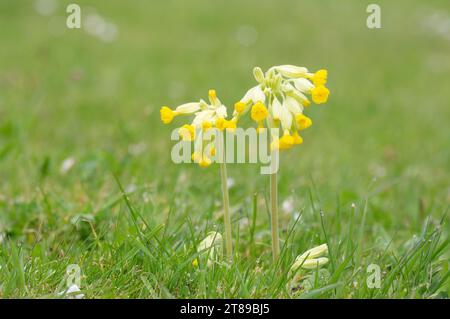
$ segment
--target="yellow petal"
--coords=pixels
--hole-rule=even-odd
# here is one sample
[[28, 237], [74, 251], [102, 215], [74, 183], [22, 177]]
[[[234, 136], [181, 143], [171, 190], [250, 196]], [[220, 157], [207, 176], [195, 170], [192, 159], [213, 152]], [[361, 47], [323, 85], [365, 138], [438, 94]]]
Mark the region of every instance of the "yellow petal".
[[168, 107], [167, 106], [163, 106], [160, 110], [160, 116], [161, 120], [164, 124], [168, 124], [171, 123], [176, 113]]
[[308, 117], [300, 113], [298, 114], [297, 114], [295, 118], [297, 125], [300, 130], [302, 130], [306, 129], [312, 125], [312, 120]]
[[251, 117], [254, 121], [259, 122], [263, 120], [267, 117], [268, 113], [267, 109], [262, 102], [258, 102], [252, 106], [251, 113]]
[[312, 98], [313, 102], [317, 104], [322, 104], [327, 102], [330, 92], [325, 86], [321, 85], [318, 86], [311, 90]]

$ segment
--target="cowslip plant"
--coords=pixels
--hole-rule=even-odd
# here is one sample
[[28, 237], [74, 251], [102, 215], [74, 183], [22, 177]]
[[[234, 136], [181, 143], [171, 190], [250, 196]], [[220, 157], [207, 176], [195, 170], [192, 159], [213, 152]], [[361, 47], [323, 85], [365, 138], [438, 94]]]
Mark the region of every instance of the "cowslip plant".
[[297, 257], [291, 267], [289, 271], [289, 277], [292, 277], [288, 287], [291, 290], [296, 289], [299, 283], [307, 279], [308, 277], [308, 272], [315, 270], [317, 270], [322, 266], [328, 263], [329, 259], [326, 257], [328, 253], [328, 244], [323, 244], [308, 250]]
[[[197, 252], [199, 253], [199, 259], [205, 263], [208, 268], [220, 260], [222, 256], [222, 243], [223, 239], [221, 234], [217, 232], [211, 231], [207, 235], [199, 244], [197, 248]], [[192, 263], [194, 267], [198, 267], [200, 261], [196, 258]]]
[[295, 273], [300, 269], [311, 270], [328, 263], [328, 258], [323, 256], [325, 256], [328, 254], [328, 244], [323, 244], [318, 246], [317, 246], [308, 250], [297, 257], [292, 265], [290, 270]]
[[[200, 149], [194, 149], [191, 159], [201, 167], [209, 167], [212, 163], [211, 157], [215, 155], [215, 141], [211, 139], [207, 139], [206, 134], [201, 133], [213, 128], [220, 130], [232, 130], [236, 128], [236, 120], [227, 120], [227, 109], [218, 98], [215, 90], [211, 89], [208, 93], [209, 103], [202, 99], [198, 102], [191, 102], [180, 105], [173, 110], [167, 106], [163, 106], [160, 110], [161, 121], [165, 124], [170, 124], [176, 116], [185, 115], [194, 115], [192, 122], [181, 126], [178, 131], [181, 138], [186, 141], [195, 141], [196, 145], [200, 145]], [[226, 251], [228, 260], [232, 261], [233, 255], [229, 195], [227, 180], [227, 172], [225, 160], [219, 162], [220, 167], [221, 183], [223, 199], [225, 238]], [[222, 153], [225, 158], [225, 151]]]
[[[233, 119], [236, 121], [249, 112], [251, 117], [258, 125], [258, 132], [266, 127], [270, 128], [272, 154], [278, 156], [278, 150], [287, 150], [304, 142], [299, 132], [312, 126], [312, 120], [304, 114], [304, 109], [311, 105], [310, 98], [314, 104], [321, 104], [327, 101], [330, 91], [325, 86], [327, 79], [327, 70], [320, 70], [314, 73], [310, 73], [307, 68], [291, 65], [281, 65], [269, 68], [265, 73], [258, 67], [253, 68], [253, 74], [258, 84], [247, 91], [243, 98], [234, 105]], [[270, 177], [270, 194], [272, 244], [273, 258], [275, 262], [278, 258], [279, 252], [277, 174], [275, 170]]]

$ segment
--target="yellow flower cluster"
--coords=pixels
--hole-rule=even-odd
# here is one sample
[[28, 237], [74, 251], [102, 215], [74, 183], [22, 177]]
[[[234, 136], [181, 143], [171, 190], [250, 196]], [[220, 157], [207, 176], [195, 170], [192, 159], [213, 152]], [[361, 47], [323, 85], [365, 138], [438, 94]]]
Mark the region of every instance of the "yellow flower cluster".
[[[303, 114], [305, 107], [308, 107], [311, 103], [320, 104], [327, 102], [330, 92], [326, 87], [328, 72], [323, 69], [311, 74], [306, 68], [290, 65], [273, 66], [265, 73], [258, 67], [254, 68], [253, 73], [258, 84], [246, 92], [242, 99], [235, 103], [232, 119], [227, 120], [227, 108], [219, 100], [214, 89], [208, 91], [209, 104], [203, 100], [182, 104], [174, 109], [164, 106], [160, 109], [161, 121], [166, 124], [170, 124], [177, 115], [195, 115], [193, 121], [189, 124], [185, 124], [180, 127], [179, 133], [183, 140], [194, 141], [197, 128], [205, 131], [211, 128], [234, 131], [240, 118], [250, 111], [250, 118], [257, 123], [257, 130], [261, 131], [265, 127], [280, 129], [282, 134], [274, 134], [272, 129], [272, 149], [286, 150], [295, 145], [302, 144], [303, 140], [299, 133], [312, 125], [312, 120]], [[211, 165], [211, 158], [203, 154], [194, 152], [191, 158], [201, 166], [205, 167]], [[211, 153], [215, 150], [211, 147]]]
[[[237, 123], [236, 119], [227, 120], [227, 109], [218, 98], [215, 90], [211, 89], [208, 93], [209, 103], [203, 100], [183, 104], [177, 107], [173, 110], [167, 106], [163, 106], [160, 110], [161, 121], [165, 124], [170, 124], [177, 115], [194, 115], [193, 121], [189, 124], [185, 124], [180, 127], [179, 132], [180, 137], [186, 141], [194, 141], [196, 134], [196, 130], [206, 131], [212, 128], [216, 128], [220, 130], [226, 129], [231, 131], [235, 129]], [[201, 152], [197, 151], [192, 154], [192, 160], [199, 164], [202, 167], [208, 167], [212, 162], [210, 156], [214, 156], [215, 152], [215, 147], [210, 144], [214, 141], [203, 141]], [[204, 153], [204, 149], [209, 146], [209, 155]]]
[[301, 144], [303, 140], [298, 132], [304, 130], [312, 125], [312, 120], [303, 114], [304, 108], [311, 104], [308, 95], [315, 104], [322, 104], [327, 102], [330, 92], [325, 86], [328, 74], [327, 70], [320, 70], [314, 73], [310, 73], [306, 68], [290, 65], [281, 65], [272, 67], [265, 73], [258, 67], [254, 68], [253, 73], [258, 85], [248, 90], [242, 99], [236, 103], [233, 116], [237, 120], [250, 110], [250, 116], [258, 125], [258, 131], [264, 128], [264, 123], [270, 128], [280, 128], [282, 132], [282, 136], [272, 135], [272, 149], [278, 149], [283, 150], [288, 149], [297, 144]]

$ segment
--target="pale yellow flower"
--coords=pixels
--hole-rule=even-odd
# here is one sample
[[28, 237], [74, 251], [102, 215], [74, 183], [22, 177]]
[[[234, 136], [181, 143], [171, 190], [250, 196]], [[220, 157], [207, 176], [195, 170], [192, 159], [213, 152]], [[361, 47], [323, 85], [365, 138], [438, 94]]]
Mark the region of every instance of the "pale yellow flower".
[[235, 104], [235, 110], [232, 118], [237, 120], [251, 110], [251, 117], [258, 125], [258, 130], [264, 127], [264, 121], [269, 128], [280, 128], [282, 135], [272, 135], [272, 149], [288, 149], [297, 144], [301, 144], [303, 141], [298, 132], [312, 126], [312, 120], [303, 114], [305, 108], [311, 104], [310, 98], [315, 104], [321, 104], [326, 102], [330, 92], [325, 86], [327, 80], [328, 74], [326, 70], [320, 70], [314, 73], [310, 73], [307, 68], [291, 65], [280, 65], [272, 67], [265, 73], [258, 67], [254, 68], [253, 73], [258, 85], [252, 88], [245, 93], [244, 97]]
[[[200, 129], [204, 131], [214, 127], [220, 130], [226, 129], [233, 130], [236, 128], [236, 119], [227, 120], [227, 109], [218, 98], [215, 90], [211, 89], [208, 92], [209, 103], [201, 99], [199, 102], [191, 102], [180, 105], [173, 110], [167, 106], [163, 106], [160, 110], [161, 121], [166, 124], [168, 124], [172, 122], [174, 118], [180, 115], [194, 115], [193, 119], [191, 123], [182, 125], [179, 130], [179, 134], [183, 140], [192, 141], [196, 138], [196, 131]], [[202, 167], [206, 167], [210, 165], [212, 161], [208, 154], [204, 154], [201, 152], [203, 154], [196, 153], [192, 154], [192, 159]], [[203, 141], [202, 146], [203, 149], [214, 141]]]
[[328, 263], [328, 258], [323, 257], [328, 254], [328, 247], [326, 243], [308, 250], [302, 254], [297, 257], [291, 267], [291, 271], [295, 272], [300, 268], [309, 270], [310, 269], [315, 269], [319, 267]]

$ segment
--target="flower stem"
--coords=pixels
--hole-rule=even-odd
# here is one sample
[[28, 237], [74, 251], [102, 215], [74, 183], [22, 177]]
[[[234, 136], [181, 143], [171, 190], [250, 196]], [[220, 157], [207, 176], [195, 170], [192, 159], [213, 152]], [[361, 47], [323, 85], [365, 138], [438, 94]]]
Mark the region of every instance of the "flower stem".
[[231, 223], [229, 203], [229, 195], [227, 181], [227, 174], [226, 165], [223, 161], [220, 165], [221, 179], [222, 185], [223, 201], [224, 217], [225, 237], [225, 241], [227, 258], [229, 261], [233, 261], [232, 236], [231, 229]]
[[270, 174], [270, 191], [271, 213], [271, 223], [272, 243], [273, 261], [276, 262], [278, 258], [279, 254], [279, 244], [278, 221], [278, 201], [277, 196], [278, 198], [277, 189], [277, 172]]

